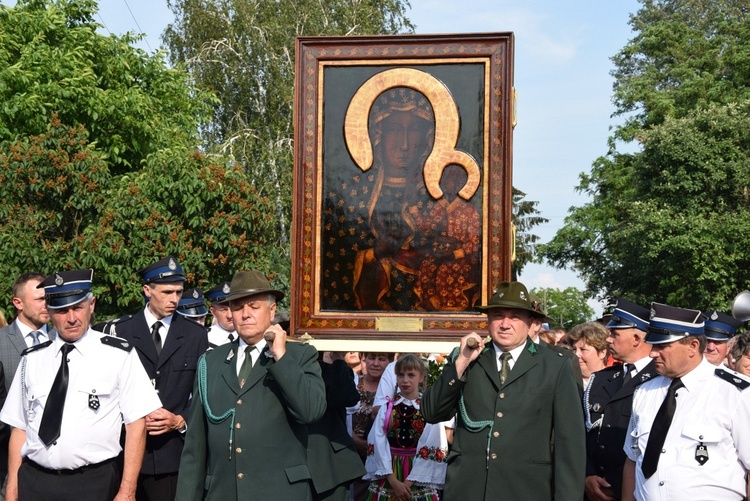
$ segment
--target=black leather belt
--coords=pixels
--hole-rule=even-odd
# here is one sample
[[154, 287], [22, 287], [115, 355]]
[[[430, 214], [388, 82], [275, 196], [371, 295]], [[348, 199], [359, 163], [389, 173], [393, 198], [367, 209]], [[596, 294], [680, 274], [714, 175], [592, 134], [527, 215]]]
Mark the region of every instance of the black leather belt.
[[23, 462], [43, 473], [54, 475], [73, 475], [83, 473], [83, 472], [101, 467], [116, 461], [116, 457], [114, 457], [98, 463], [85, 465], [81, 467], [73, 469], [59, 469], [59, 470], [47, 468], [27, 458], [24, 458]]

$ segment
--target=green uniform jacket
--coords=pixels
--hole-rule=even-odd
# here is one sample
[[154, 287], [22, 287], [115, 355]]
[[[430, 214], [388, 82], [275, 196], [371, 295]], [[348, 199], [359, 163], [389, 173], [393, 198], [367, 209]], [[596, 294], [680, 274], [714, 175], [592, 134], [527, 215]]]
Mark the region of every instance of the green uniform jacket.
[[216, 425], [208, 419], [205, 403], [198, 398], [197, 380], [179, 473], [176, 499], [183, 501], [212, 500], [228, 501], [239, 500], [311, 500], [310, 475], [307, 465], [306, 451], [308, 435], [307, 425], [323, 416], [326, 408], [326, 397], [315, 348], [303, 344], [287, 343], [285, 355], [278, 361], [268, 357], [268, 347], [259, 356], [244, 387], [240, 390], [236, 369], [238, 341], [220, 346], [206, 354], [206, 392], [208, 404], [214, 416], [220, 416], [234, 407], [233, 441], [230, 445], [231, 416]]
[[[448, 466], [444, 501], [474, 501], [478, 500], [531, 501], [582, 501], [584, 493], [585, 449], [585, 433], [582, 409], [570, 362], [561, 355], [543, 347], [538, 347], [528, 338], [525, 348], [513, 367], [504, 386], [500, 386], [495, 350], [491, 345], [466, 369], [463, 380], [458, 379], [454, 364], [448, 363], [439, 379], [426, 390], [422, 403], [422, 412], [428, 422], [435, 423], [448, 420], [458, 413], [453, 443], [447, 459]], [[463, 392], [467, 418], [474, 422], [489, 421], [493, 424], [476, 432], [470, 431], [459, 410], [459, 400]], [[554, 433], [554, 447], [550, 444]]]

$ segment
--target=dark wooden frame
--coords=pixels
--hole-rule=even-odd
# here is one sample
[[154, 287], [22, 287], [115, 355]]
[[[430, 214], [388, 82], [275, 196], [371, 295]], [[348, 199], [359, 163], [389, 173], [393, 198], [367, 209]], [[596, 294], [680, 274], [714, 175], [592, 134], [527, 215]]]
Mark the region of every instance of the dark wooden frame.
[[[512, 166], [512, 129], [514, 124], [513, 33], [491, 33], [462, 35], [409, 35], [366, 37], [303, 37], [297, 39], [295, 77], [295, 145], [291, 311], [291, 332], [294, 337], [309, 333], [314, 339], [371, 340], [449, 341], [470, 332], [486, 330], [486, 316], [478, 312], [408, 312], [323, 310], [320, 306], [320, 261], [323, 243], [321, 237], [323, 146], [323, 106], [337, 97], [324, 95], [327, 68], [331, 79], [345, 74], [345, 68], [416, 68], [429, 73], [438, 68], [451, 78], [453, 87], [461, 84], [462, 68], [480, 66], [483, 80], [484, 101], [475, 105], [483, 122], [482, 155], [478, 162], [481, 172], [481, 186], [476, 195], [481, 196], [482, 248], [481, 298], [477, 304], [485, 304], [497, 282], [510, 279], [510, 264], [512, 257], [511, 198]], [[463, 117], [466, 109], [459, 106], [459, 116]]]

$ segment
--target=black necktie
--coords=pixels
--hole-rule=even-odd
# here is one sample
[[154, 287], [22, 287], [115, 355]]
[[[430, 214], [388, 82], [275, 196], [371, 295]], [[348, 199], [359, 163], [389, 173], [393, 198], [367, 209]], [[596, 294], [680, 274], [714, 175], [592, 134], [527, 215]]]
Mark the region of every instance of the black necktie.
[[234, 340], [235, 339], [233, 334], [231, 332], [228, 336], [229, 342], [233, 342]]
[[162, 324], [159, 320], [152, 325], [151, 334], [158, 357], [162, 350], [162, 342], [159, 330]]
[[634, 364], [625, 363], [624, 366], [626, 372], [625, 373], [622, 384], [624, 387], [632, 378], [632, 373], [634, 368]]
[[499, 375], [501, 385], [503, 385], [507, 379], [509, 375], [511, 370], [510, 366], [509, 361], [512, 357], [511, 353], [505, 352], [506, 353], [501, 353], [500, 357], [501, 363], [501, 369]]
[[643, 473], [646, 478], [650, 478], [656, 471], [659, 459], [665, 439], [673, 418], [676, 407], [676, 391], [684, 386], [680, 378], [675, 378], [671, 383], [665, 399], [659, 409], [651, 428], [641, 467]]
[[63, 413], [65, 402], [69, 376], [67, 355], [73, 349], [73, 345], [69, 344], [64, 344], [61, 348], [62, 357], [61, 364], [54, 381], [47, 399], [41, 421], [39, 432], [39, 436], [46, 446], [50, 446], [60, 435]]

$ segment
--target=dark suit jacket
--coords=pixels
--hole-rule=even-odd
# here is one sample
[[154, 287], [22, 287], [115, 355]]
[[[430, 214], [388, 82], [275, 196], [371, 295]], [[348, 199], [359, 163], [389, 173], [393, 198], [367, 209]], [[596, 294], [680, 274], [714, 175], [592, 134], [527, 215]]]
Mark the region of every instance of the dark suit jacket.
[[366, 472], [354, 445], [354, 441], [348, 432], [346, 422], [346, 408], [357, 404], [360, 398], [351, 368], [342, 360], [337, 360], [330, 364], [319, 362], [326, 392], [327, 408], [323, 418], [309, 425], [308, 464], [316, 494], [314, 499], [325, 499], [320, 495], [342, 484], [348, 484], [353, 480], [362, 477]]
[[570, 360], [574, 378], [578, 387], [580, 397], [582, 398], [584, 393], [582, 372], [580, 366], [578, 357], [575, 353], [568, 349], [560, 347], [556, 345], [551, 345], [542, 339], [539, 339], [539, 345], [547, 348], [557, 353]]
[[596, 372], [592, 376], [586, 391], [584, 401], [587, 423], [594, 424], [603, 416], [602, 422], [589, 430], [586, 437], [587, 453], [586, 475], [596, 475], [605, 478], [612, 486], [616, 499], [621, 499], [622, 483], [622, 474], [626, 456], [623, 450], [632, 410], [632, 400], [635, 389], [643, 383], [656, 376], [655, 363], [653, 359], [647, 366], [623, 386], [622, 364], [618, 364]]
[[[312, 346], [288, 342], [286, 354], [278, 361], [267, 356], [268, 348], [261, 353], [243, 388], [239, 388], [235, 357], [239, 345], [237, 341], [217, 347], [206, 354], [205, 396], [213, 415], [219, 417], [234, 408], [236, 416], [214, 423], [207, 416], [207, 408], [198, 396], [198, 385], [194, 390], [196, 398], [191, 409], [189, 425], [179, 471], [176, 499], [182, 501], [214, 500], [219, 501], [253, 500], [258, 501], [303, 501], [311, 499], [310, 473], [307, 464], [308, 424], [322, 418], [326, 407], [325, 390], [317, 360], [317, 352]], [[230, 430], [234, 431], [233, 440], [230, 444]]]
[[[3, 393], [2, 400], [4, 402], [7, 391], [12, 383], [16, 371], [21, 359], [22, 352], [27, 349], [27, 345], [15, 320], [8, 325], [0, 329], [0, 363], [2, 367], [2, 376], [3, 380], [2, 389]], [[4, 423], [0, 423], [0, 478], [4, 478], [4, 476], [7, 472], [8, 449], [10, 433], [10, 428]], [[48, 326], [48, 334], [50, 340], [56, 338], [56, 330]]]
[[[142, 309], [140, 312], [115, 324], [112, 334], [129, 340], [135, 348], [148, 375], [155, 383], [155, 387], [165, 409], [184, 418], [190, 427], [188, 418], [198, 358], [208, 349], [207, 329], [182, 315], [174, 314], [162, 351], [158, 356]], [[141, 474], [152, 475], [177, 472], [184, 442], [182, 434], [176, 430], [157, 436], [147, 435], [146, 449]]]
[[[444, 501], [483, 499], [581, 501], [584, 491], [585, 449], [585, 432], [581, 405], [569, 360], [547, 348], [537, 346], [528, 339], [504, 386], [500, 385], [494, 347], [490, 346], [466, 369], [464, 380], [460, 380], [452, 363], [446, 365], [441, 376], [424, 394], [422, 411], [427, 421], [433, 423], [445, 421], [458, 413], [453, 443], [447, 459], [448, 466]], [[491, 431], [486, 427], [473, 433], [459, 410], [459, 401], [463, 394], [466, 416], [474, 422], [487, 421], [492, 423]], [[554, 451], [550, 445], [553, 432], [555, 441]]]

